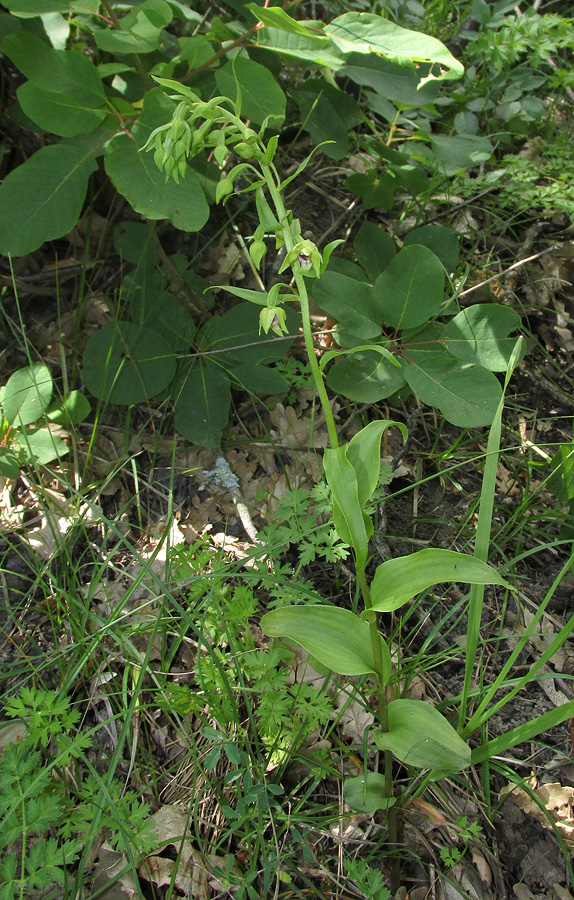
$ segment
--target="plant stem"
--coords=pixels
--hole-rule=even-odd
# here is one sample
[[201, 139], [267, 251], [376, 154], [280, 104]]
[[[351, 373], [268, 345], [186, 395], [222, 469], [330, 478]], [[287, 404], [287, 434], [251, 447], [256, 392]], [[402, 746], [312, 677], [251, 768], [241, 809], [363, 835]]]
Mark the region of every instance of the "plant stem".
[[[369, 623], [370, 636], [376, 672], [377, 692], [379, 719], [381, 730], [385, 732], [389, 732], [388, 709], [384, 679], [381, 645], [381, 638], [375, 617]], [[392, 859], [391, 870], [391, 890], [394, 895], [400, 886], [400, 863], [397, 856], [398, 834], [398, 812], [396, 804], [387, 809], [388, 844]], [[391, 799], [394, 795], [393, 772], [393, 762], [391, 750], [384, 750], [385, 793], [387, 797]], [[372, 609], [372, 603], [364, 566], [357, 566], [357, 575], [364, 603], [366, 609]]]
[[339, 447], [339, 443], [332, 410], [329, 401], [322, 374], [318, 363], [312, 336], [312, 326], [310, 317], [309, 302], [305, 281], [301, 273], [295, 272], [295, 281], [299, 295], [305, 345], [312, 373], [326, 421], [331, 446], [334, 450]]
[[[388, 717], [386, 695], [385, 689], [380, 635], [375, 617], [369, 623], [369, 628], [376, 673], [378, 701], [379, 720], [383, 731], [388, 731]], [[366, 578], [365, 567], [357, 565], [357, 577], [364, 603], [365, 609], [372, 609], [372, 604], [369, 587]]]
[[[335, 449], [339, 447], [339, 443], [332, 410], [329, 401], [322, 374], [319, 367], [313, 341], [308, 295], [305, 280], [300, 270], [299, 264], [295, 262], [292, 267], [300, 302], [305, 346], [312, 374], [326, 421], [331, 447]], [[294, 245], [287, 213], [278, 187], [269, 166], [262, 163], [261, 167], [281, 228], [286, 251], [290, 252]]]

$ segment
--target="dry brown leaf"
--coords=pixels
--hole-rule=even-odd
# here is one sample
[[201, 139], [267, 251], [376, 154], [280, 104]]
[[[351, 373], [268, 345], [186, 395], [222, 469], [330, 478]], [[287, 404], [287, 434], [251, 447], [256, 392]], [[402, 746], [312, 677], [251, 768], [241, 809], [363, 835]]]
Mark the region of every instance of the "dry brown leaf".
[[556, 883], [552, 886], [558, 900], [574, 900], [572, 893], [565, 887], [559, 884], [560, 883]]
[[243, 252], [233, 236], [226, 229], [217, 243], [213, 243], [205, 255], [205, 261], [201, 268], [209, 273], [205, 278], [212, 285], [227, 284], [232, 281], [242, 281], [245, 277], [245, 272], [242, 266], [243, 258]]
[[426, 692], [426, 684], [423, 677], [416, 674], [410, 682], [408, 687], [406, 696], [410, 699], [425, 700], [427, 695]]
[[[212, 542], [218, 548], [223, 550], [230, 556], [236, 559], [244, 559], [253, 545], [247, 542], [238, 539], [222, 532], [211, 535]], [[247, 567], [253, 567], [255, 564], [255, 560], [251, 559], [246, 564]]]
[[448, 821], [442, 812], [428, 802], [420, 798], [411, 798], [406, 805], [414, 806], [437, 827], [448, 827]]
[[[536, 624], [533, 632], [529, 638], [529, 642], [540, 655], [544, 653], [553, 641], [557, 629], [553, 622], [547, 617], [542, 617]], [[513, 625], [513, 633], [521, 637], [534, 618], [534, 614], [524, 607], [521, 612], [521, 620], [514, 618]], [[556, 650], [550, 661], [554, 670], [559, 673], [565, 672], [567, 666], [568, 654], [565, 646]], [[508, 643], [512, 650], [517, 644], [519, 640], [515, 637], [509, 637]]]
[[286, 407], [281, 403], [277, 403], [275, 408], [270, 414], [271, 423], [275, 426], [270, 432], [273, 437], [286, 446], [295, 449], [314, 447], [328, 447], [329, 438], [322, 413], [317, 410], [312, 410], [303, 415], [301, 410], [297, 411], [291, 406]]
[[64, 541], [65, 537], [72, 528], [81, 522], [85, 524], [92, 524], [101, 518], [101, 510], [97, 503], [84, 503], [78, 508], [75, 503], [62, 497], [62, 502], [57, 505], [55, 509], [46, 509], [46, 503], [41, 504], [44, 508], [40, 519], [41, 523], [39, 527], [23, 532], [21, 536], [41, 559], [47, 560], [52, 558]]
[[18, 719], [8, 724], [4, 724], [0, 731], [0, 752], [8, 745], [19, 742], [26, 736], [27, 730], [23, 720]]
[[348, 696], [344, 692], [340, 692], [335, 699], [335, 706], [339, 709], [346, 707], [339, 719], [339, 729], [341, 736], [350, 740], [356, 744], [362, 744], [365, 732], [375, 721], [373, 714], [360, 703], [353, 699], [349, 700]]
[[527, 814], [536, 819], [545, 829], [552, 830], [551, 820], [559, 831], [564, 841], [570, 848], [574, 850], [574, 818], [572, 807], [574, 800], [574, 787], [564, 786], [559, 783], [549, 783], [533, 788], [533, 792], [540, 802], [540, 806], [525, 790], [513, 784], [508, 785], [501, 790], [500, 796], [507, 798]]
[[164, 805], [152, 817], [158, 839], [164, 847], [173, 846], [177, 856], [176, 860], [155, 854], [149, 856], [137, 867], [141, 877], [160, 886], [172, 883], [186, 896], [193, 897], [197, 900], [204, 900], [207, 896], [207, 879], [203, 857], [194, 847], [189, 837], [189, 816], [181, 806]]
[[436, 895], [443, 900], [460, 900], [461, 896], [469, 900], [492, 900], [493, 896], [490, 890], [480, 879], [472, 865], [467, 859], [464, 858], [450, 870], [448, 879], [440, 878], [439, 882], [440, 888]]
[[10, 479], [0, 478], [0, 531], [12, 531], [21, 528], [24, 523], [24, 516], [26, 512], [26, 507], [22, 504], [13, 504], [12, 495], [14, 489], [15, 481]]
[[555, 294], [562, 289], [563, 281], [561, 270], [564, 261], [553, 254], [548, 254], [538, 259], [532, 273], [524, 287], [525, 296], [535, 307], [546, 306], [555, 299]]
[[[103, 893], [97, 893], [103, 900], [128, 900], [139, 895], [139, 887], [124, 855], [116, 851], [108, 844], [104, 843], [101, 847], [96, 861], [94, 865], [95, 873], [93, 888], [97, 891], [104, 889]], [[110, 886], [105, 890], [106, 883]]]
[[322, 675], [313, 668], [309, 661], [309, 654], [304, 648], [297, 646], [294, 650], [293, 662], [289, 668], [289, 673], [287, 679], [287, 684], [298, 684], [305, 683], [310, 685], [319, 691], [323, 687], [325, 680], [325, 675]]
[[83, 324], [88, 335], [94, 332], [99, 328], [112, 319], [113, 313], [113, 305], [107, 296], [103, 294], [93, 294], [85, 298], [83, 305]]
[[476, 848], [472, 847], [471, 849], [472, 861], [476, 868], [481, 879], [488, 887], [492, 887], [492, 871], [484, 855]]

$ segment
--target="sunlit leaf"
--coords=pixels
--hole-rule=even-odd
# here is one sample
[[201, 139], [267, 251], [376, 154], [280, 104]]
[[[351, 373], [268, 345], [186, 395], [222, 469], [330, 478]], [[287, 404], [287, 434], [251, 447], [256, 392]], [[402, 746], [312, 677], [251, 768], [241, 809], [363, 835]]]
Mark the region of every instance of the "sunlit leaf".
[[502, 372], [506, 370], [516, 342], [516, 338], [508, 337], [509, 333], [517, 329], [522, 322], [517, 312], [509, 307], [489, 303], [474, 305], [463, 310], [448, 322], [443, 331], [446, 346], [449, 352], [462, 361], [479, 365], [493, 372]]
[[471, 764], [471, 748], [465, 743], [445, 717], [436, 709], [429, 704], [418, 700], [399, 699], [388, 703], [388, 732], [377, 731], [375, 735], [375, 744], [382, 750], [390, 750], [396, 758], [405, 763], [420, 768], [436, 769], [449, 772], [458, 772]]
[[53, 390], [53, 381], [49, 369], [44, 365], [34, 365], [17, 370], [0, 390], [0, 403], [4, 417], [8, 423], [18, 428], [33, 423], [42, 417], [50, 402]]
[[[369, 625], [349, 610], [337, 607], [318, 605], [280, 607], [267, 613], [261, 619], [261, 630], [270, 637], [285, 637], [302, 646], [323, 665], [339, 674], [350, 675], [358, 675], [377, 672], [371, 644]], [[382, 640], [385, 650], [388, 658], [388, 649]]]
[[371, 599], [375, 610], [388, 612], [399, 608], [420, 593], [437, 584], [457, 582], [475, 584], [495, 584], [511, 589], [511, 585], [493, 568], [478, 558], [452, 550], [428, 548], [408, 555], [388, 560], [378, 566], [371, 584]]

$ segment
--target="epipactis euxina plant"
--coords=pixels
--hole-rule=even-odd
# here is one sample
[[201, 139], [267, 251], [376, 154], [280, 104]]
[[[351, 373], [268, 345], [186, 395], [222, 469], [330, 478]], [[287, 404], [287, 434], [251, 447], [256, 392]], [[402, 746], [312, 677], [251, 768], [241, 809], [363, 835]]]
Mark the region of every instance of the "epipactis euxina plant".
[[[386, 808], [392, 805], [391, 754], [415, 767], [456, 771], [470, 764], [470, 749], [442, 714], [425, 702], [406, 699], [387, 699], [392, 670], [390, 649], [377, 628], [376, 612], [395, 610], [435, 583], [450, 581], [507, 584], [487, 563], [450, 550], [430, 549], [381, 564], [370, 585], [365, 572], [374, 523], [364, 509], [379, 483], [382, 435], [394, 423], [388, 420], [369, 423], [345, 446], [339, 446], [333, 416], [313, 346], [306, 277], [320, 277], [338, 240], [327, 246], [322, 253], [312, 241], [302, 238], [300, 222], [284, 206], [282, 193], [289, 182], [305, 168], [308, 158], [289, 179], [282, 180], [273, 162], [278, 138], [264, 142], [265, 125], [257, 133], [238, 116], [238, 104], [219, 96], [205, 103], [191, 90], [164, 78], [159, 83], [183, 96], [172, 122], [153, 131], [146, 146], [155, 150], [156, 163], [175, 179], [185, 176], [186, 159], [208, 146], [222, 167], [232, 150], [242, 159], [220, 181], [216, 192], [220, 201], [232, 193], [237, 176], [248, 174], [250, 181], [243, 191], [254, 191], [260, 220], [249, 252], [257, 267], [267, 250], [265, 235], [274, 234], [276, 250], [286, 250], [280, 271], [292, 270], [292, 284], [276, 284], [267, 293], [228, 287], [235, 295], [263, 306], [259, 319], [263, 330], [283, 333], [283, 303], [295, 300], [300, 306], [308, 355], [328, 427], [331, 446], [324, 455], [325, 474], [333, 496], [334, 523], [339, 536], [353, 548], [364, 605], [362, 616], [333, 606], [316, 605], [278, 609], [264, 615], [261, 628], [271, 636], [286, 637], [304, 646], [314, 657], [340, 675], [374, 675], [378, 697], [379, 729], [373, 737], [388, 759], [385, 776], [360, 776], [347, 782], [347, 799], [355, 808]], [[405, 426], [398, 424], [405, 438]]]
[[[345, 797], [352, 809], [367, 812], [384, 810], [388, 818], [389, 843], [397, 841], [397, 800], [393, 784], [393, 759], [427, 773], [418, 783], [417, 791], [431, 779], [459, 771], [536, 734], [572, 714], [571, 703], [472, 751], [467, 739], [487, 722], [493, 711], [484, 700], [469, 719], [466, 710], [474, 667], [484, 585], [513, 588], [487, 561], [503, 405], [501, 396], [490, 433], [479, 518], [479, 533], [474, 557], [448, 549], [427, 549], [381, 563], [368, 577], [369, 543], [375, 527], [366, 508], [380, 481], [382, 435], [391, 426], [398, 427], [406, 438], [406, 426], [389, 420], [373, 421], [341, 447], [313, 343], [306, 278], [321, 279], [337, 240], [321, 250], [313, 242], [302, 237], [300, 223], [284, 205], [283, 190], [308, 165], [308, 157], [289, 178], [282, 179], [274, 163], [278, 143], [276, 135], [265, 141], [266, 122], [257, 132], [242, 120], [239, 84], [236, 102], [221, 96], [206, 102], [189, 89], [172, 80], [156, 79], [161, 85], [183, 98], [172, 121], [152, 132], [146, 147], [154, 149], [157, 164], [176, 179], [185, 177], [187, 158], [204, 148], [211, 148], [223, 174], [217, 188], [217, 200], [225, 200], [235, 189], [235, 181], [241, 174], [247, 182], [242, 192], [254, 192], [259, 221], [249, 252], [256, 268], [268, 251], [267, 240], [274, 239], [276, 249], [285, 251], [280, 272], [290, 270], [291, 278], [265, 292], [229, 287], [230, 293], [261, 306], [260, 328], [284, 333], [284, 303], [295, 302], [300, 306], [306, 350], [327, 425], [331, 446], [324, 454], [324, 472], [332, 493], [334, 525], [340, 538], [352, 547], [363, 604], [360, 613], [322, 603], [280, 608], [263, 615], [261, 629], [269, 636], [288, 639], [304, 647], [319, 663], [342, 676], [371, 676], [376, 691], [378, 720], [369, 745], [383, 753], [384, 773], [365, 771], [345, 782]], [[378, 626], [377, 614], [394, 612], [434, 585], [455, 582], [470, 584], [468, 654], [458, 731], [438, 709], [423, 701], [400, 696], [405, 687], [399, 664], [392, 662], [391, 648]], [[519, 339], [507, 365], [506, 385], [523, 349]], [[232, 151], [240, 161], [225, 170]]]

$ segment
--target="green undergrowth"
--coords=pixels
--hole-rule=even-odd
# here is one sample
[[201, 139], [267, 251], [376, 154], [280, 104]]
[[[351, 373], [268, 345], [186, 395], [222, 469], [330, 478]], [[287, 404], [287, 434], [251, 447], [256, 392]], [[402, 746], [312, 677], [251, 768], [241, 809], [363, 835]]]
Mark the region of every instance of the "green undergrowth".
[[[370, 679], [333, 679], [315, 662], [320, 674], [306, 681], [304, 661], [295, 662], [294, 647], [263, 645], [256, 623], [262, 610], [326, 601], [354, 590], [348, 574], [336, 573], [346, 550], [342, 544], [333, 555], [332, 522], [325, 507], [325, 487], [310, 494], [295, 490], [280, 504], [275, 522], [260, 535], [262, 543], [251, 551], [253, 569], [228, 560], [206, 540], [169, 550], [170, 577], [158, 576], [140, 556], [141, 570], [129, 573], [119, 559], [139, 554], [110, 521], [112, 538], [100, 550], [99, 568], [92, 568], [92, 589], [74, 596], [80, 585], [61, 572], [38, 569], [36, 579], [47, 599], [58, 596], [57, 608], [51, 613], [54, 639], [68, 622], [68, 637], [57, 650], [23, 646], [38, 685], [60, 683], [60, 690], [18, 688], [29, 681], [29, 665], [9, 667], [3, 677], [17, 697], [5, 707], [11, 719], [24, 725], [24, 737], [2, 753], [3, 767], [15, 774], [18, 791], [1, 798], [11, 828], [4, 832], [6, 897], [19, 896], [19, 887], [87, 878], [88, 846], [97, 847], [103, 829], [122, 864], [117, 871], [139, 872], [148, 853], [162, 848], [162, 834], [154, 829], [153, 811], [166, 803], [165, 784], [172, 785], [171, 799], [195, 797], [191, 829], [199, 847], [216, 855], [218, 875], [249, 897], [279, 876], [285, 886], [297, 881], [298, 868], [312, 863], [314, 841], [338, 819], [331, 800], [318, 801], [317, 789], [338, 783], [341, 767], [358, 765], [366, 750], [357, 736], [342, 742], [338, 735], [347, 709], [370, 711]], [[403, 615], [387, 618], [387, 636], [399, 663], [401, 691], [449, 666], [457, 655], [467, 598], [450, 603], [443, 592], [436, 597], [422, 595]], [[553, 549], [547, 537], [538, 543], [532, 531], [522, 552], [519, 539], [495, 527], [492, 543], [504, 559], [504, 545], [514, 551], [505, 568], [520, 575], [526, 562]], [[485, 456], [444, 449], [443, 460], [431, 481], [460, 480], [482, 466]], [[350, 859], [349, 875], [360, 885], [366, 880], [384, 892], [390, 857], [380, 870]], [[153, 750], [153, 721], [182, 746], [175, 763]], [[290, 850], [279, 858], [261, 839], [272, 821], [279, 841], [286, 841]], [[248, 848], [241, 871], [231, 864], [227, 851], [230, 840]], [[404, 493], [390, 483], [377, 500], [390, 511]], [[124, 792], [125, 766], [133, 759], [140, 795]], [[102, 588], [98, 581], [110, 568], [126, 581], [119, 601], [111, 580]], [[468, 540], [474, 494], [470, 492], [468, 513], [453, 540]], [[220, 810], [226, 824], [214, 830], [198, 809]], [[493, 655], [506, 644], [496, 627], [486, 640]], [[448, 868], [454, 857], [445, 850], [436, 865]], [[499, 687], [512, 692], [516, 685], [510, 673]], [[520, 516], [520, 507], [506, 518], [507, 532]], [[408, 495], [429, 485], [423, 480], [408, 487]], [[88, 688], [87, 672], [99, 687], [95, 697]], [[508, 446], [502, 459], [516, 454], [516, 445]], [[523, 504], [532, 510], [535, 502], [525, 494]], [[191, 785], [180, 775], [187, 770], [193, 773]], [[27, 859], [16, 872], [11, 860]], [[28, 860], [27, 847], [39, 847]], [[297, 812], [286, 813], [285, 799]], [[88, 538], [84, 526], [76, 540]], [[455, 853], [464, 854], [466, 838]], [[379, 852], [386, 853], [382, 834]], [[472, 689], [473, 703], [481, 697]], [[142, 584], [151, 585], [142, 597]]]
[[[0, 898], [136, 896], [322, 897], [345, 886], [353, 896], [388, 900], [421, 869], [448, 884], [491, 841], [502, 779], [521, 781], [523, 746], [536, 746], [559, 774], [569, 755], [557, 727], [573, 716], [572, 701], [520, 715], [543, 679], [571, 678], [550, 668], [568, 648], [574, 621], [561, 611], [573, 564], [574, 454], [564, 345], [543, 352], [536, 328], [544, 317], [559, 320], [565, 346], [573, 320], [561, 295], [546, 308], [502, 277], [517, 258], [495, 244], [542, 219], [553, 240], [566, 245], [572, 201], [569, 176], [572, 19], [510, 4], [381, 3], [221, 4], [217, 14], [164, 0], [117, 6], [43, 0], [10, 0], [0, 18], [0, 50], [8, 73], [9, 133], [3, 146], [0, 239], [5, 266], [0, 439], [2, 490], [2, 726], [0, 730]], [[231, 497], [236, 521], [257, 534], [232, 552], [205, 533], [184, 544], [176, 524], [188, 506], [209, 502], [213, 487]], [[62, 281], [41, 324], [25, 289], [41, 258], [68, 258], [73, 227], [84, 258], [73, 295]], [[263, 444], [274, 453], [258, 458], [248, 477], [261, 480], [246, 518], [239, 474], [242, 456]], [[197, 447], [214, 451], [216, 477], [178, 499], [179, 479], [203, 469]], [[435, 845], [416, 845], [414, 812], [434, 806]], [[552, 373], [554, 413], [533, 407], [540, 364]], [[475, 299], [464, 291], [494, 272], [506, 286]], [[308, 441], [275, 426], [278, 409], [291, 427], [308, 418]], [[236, 243], [244, 276], [217, 268]], [[345, 214], [324, 234], [325, 216], [324, 204]], [[265, 485], [268, 473], [280, 473], [277, 495]], [[89, 231], [105, 223], [97, 252]], [[109, 267], [122, 269], [121, 283], [106, 281]], [[237, 459], [238, 475], [220, 463]]]

